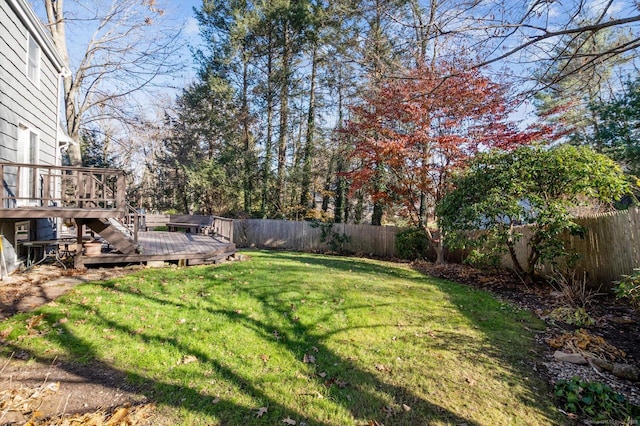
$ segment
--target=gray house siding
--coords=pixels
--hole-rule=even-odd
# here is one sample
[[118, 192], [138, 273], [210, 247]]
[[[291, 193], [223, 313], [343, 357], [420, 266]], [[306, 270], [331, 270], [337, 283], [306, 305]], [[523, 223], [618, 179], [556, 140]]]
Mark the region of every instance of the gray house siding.
[[[19, 144], [23, 142], [20, 138], [20, 127], [38, 134], [37, 164], [54, 165], [59, 161], [58, 143], [60, 75], [63, 69], [63, 63], [45, 29], [26, 0], [1, 0], [0, 5], [0, 162], [18, 162]], [[14, 252], [15, 242], [15, 220], [0, 221], [0, 233], [5, 239], [5, 256], [9, 264], [17, 265], [17, 257]], [[49, 239], [55, 237], [55, 221], [48, 219], [30, 221], [30, 239]], [[39, 46], [39, 77], [37, 85], [27, 77], [27, 67], [30, 36]], [[7, 176], [3, 183], [5, 190], [15, 191], [15, 174]]]
[[1, 33], [0, 55], [3, 59], [0, 68], [0, 85], [2, 92], [0, 107], [3, 122], [1, 132], [3, 139], [0, 160], [13, 162], [17, 160], [18, 125], [22, 124], [39, 133], [39, 163], [54, 165], [56, 160], [56, 152], [58, 120], [58, 83], [59, 75], [51, 59], [41, 49], [40, 62], [40, 80], [37, 86], [27, 78], [26, 72], [29, 31], [7, 2], [1, 2], [0, 20], [3, 29]]

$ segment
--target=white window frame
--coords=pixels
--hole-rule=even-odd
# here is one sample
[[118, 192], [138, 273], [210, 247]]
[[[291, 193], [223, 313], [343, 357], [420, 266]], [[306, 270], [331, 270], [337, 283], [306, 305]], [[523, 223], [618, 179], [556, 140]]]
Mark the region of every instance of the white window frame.
[[[20, 123], [17, 144], [16, 157], [17, 163], [28, 164], [39, 164], [40, 158], [40, 136], [38, 132], [32, 128]], [[21, 197], [16, 201], [18, 206], [32, 205], [36, 205], [39, 198], [40, 183], [38, 180], [37, 169], [21, 169], [19, 179], [19, 187], [16, 187], [17, 194]]]
[[29, 80], [35, 85], [39, 87], [40, 82], [41, 66], [41, 48], [36, 39], [35, 39], [30, 33], [27, 38], [27, 47], [26, 51], [27, 55], [26, 62], [26, 75]]

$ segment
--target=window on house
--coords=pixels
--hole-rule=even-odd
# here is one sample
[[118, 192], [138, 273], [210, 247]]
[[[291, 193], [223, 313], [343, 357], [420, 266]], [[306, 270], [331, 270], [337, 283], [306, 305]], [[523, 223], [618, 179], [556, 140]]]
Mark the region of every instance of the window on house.
[[[18, 141], [17, 162], [25, 164], [38, 164], [39, 160], [39, 134], [21, 124]], [[19, 205], [26, 205], [31, 203], [37, 196], [39, 188], [39, 183], [37, 177], [37, 168], [20, 167], [18, 191]]]
[[40, 64], [40, 48], [35, 39], [31, 35], [28, 38], [28, 49], [27, 72], [27, 76], [33, 83], [37, 85], [39, 84]]
[[38, 143], [39, 141], [38, 134], [30, 130], [29, 135], [29, 143], [28, 164], [38, 164], [38, 160], [37, 156], [38, 152]]

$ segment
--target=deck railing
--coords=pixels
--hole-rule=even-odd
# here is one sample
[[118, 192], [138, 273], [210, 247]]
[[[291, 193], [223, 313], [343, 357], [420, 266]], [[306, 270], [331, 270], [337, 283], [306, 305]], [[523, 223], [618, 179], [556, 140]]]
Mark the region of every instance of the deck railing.
[[84, 209], [125, 209], [125, 191], [126, 187], [125, 174], [123, 170], [64, 166], [55, 166], [0, 162], [0, 175], [3, 184], [0, 190], [0, 208], [24, 207], [28, 206], [73, 208]]
[[217, 216], [213, 216], [213, 227], [214, 235], [217, 235], [230, 242], [233, 242], [233, 238], [234, 226], [232, 219], [225, 218]]

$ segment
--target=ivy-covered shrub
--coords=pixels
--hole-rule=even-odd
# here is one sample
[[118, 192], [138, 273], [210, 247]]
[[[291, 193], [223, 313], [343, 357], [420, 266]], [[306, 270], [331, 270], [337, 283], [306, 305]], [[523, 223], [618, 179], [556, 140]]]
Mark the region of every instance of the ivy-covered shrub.
[[321, 242], [326, 243], [331, 251], [340, 255], [347, 255], [352, 253], [345, 246], [351, 241], [351, 237], [345, 234], [334, 231], [334, 223], [328, 222], [321, 222], [317, 220], [311, 220], [309, 225], [313, 228], [319, 228], [321, 232], [320, 239]]
[[396, 235], [395, 246], [395, 253], [398, 258], [409, 260], [426, 259], [435, 260], [435, 254], [426, 234], [424, 231], [418, 228], [412, 228], [400, 232]]

